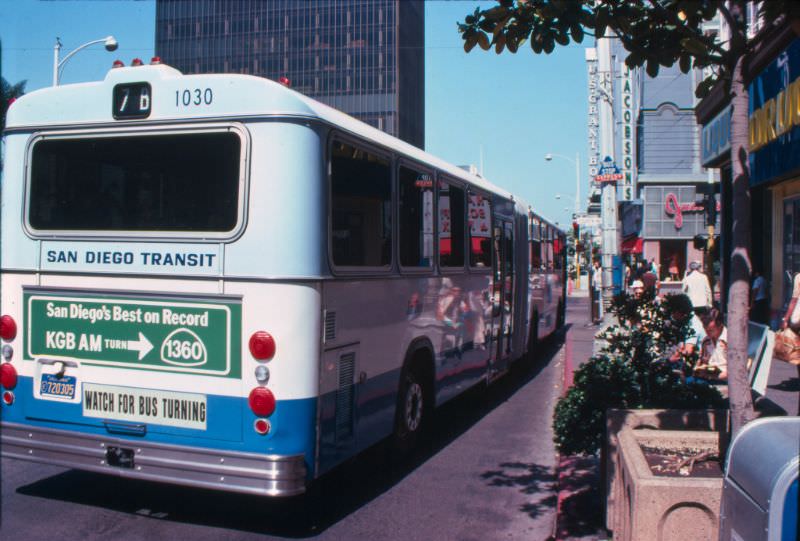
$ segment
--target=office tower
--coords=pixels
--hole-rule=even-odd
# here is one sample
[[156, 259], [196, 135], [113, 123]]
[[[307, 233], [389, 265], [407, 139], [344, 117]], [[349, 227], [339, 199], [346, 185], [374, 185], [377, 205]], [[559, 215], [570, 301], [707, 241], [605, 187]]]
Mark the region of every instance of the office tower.
[[295, 90], [330, 105], [421, 148], [424, 144], [424, 5], [420, 0], [157, 0], [156, 21], [156, 53], [166, 63], [185, 73], [244, 73], [277, 80], [286, 76]]

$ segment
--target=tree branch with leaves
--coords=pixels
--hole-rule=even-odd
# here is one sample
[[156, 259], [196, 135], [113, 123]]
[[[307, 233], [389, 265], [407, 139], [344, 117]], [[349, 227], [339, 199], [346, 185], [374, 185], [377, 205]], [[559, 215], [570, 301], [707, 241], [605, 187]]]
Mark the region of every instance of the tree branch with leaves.
[[[751, 51], [752, 42], [748, 40], [745, 14], [747, 5], [746, 0], [603, 0], [498, 0], [497, 5], [484, 10], [477, 9], [458, 24], [466, 53], [478, 46], [484, 50], [494, 49], [498, 54], [506, 50], [515, 53], [527, 42], [535, 54], [554, 52], [556, 46], [582, 42], [586, 35], [596, 38], [617, 37], [628, 52], [625, 62], [629, 68], [643, 68], [650, 77], [657, 77], [660, 67], [672, 67], [676, 62], [684, 74], [693, 69], [711, 68], [712, 73], [694, 91], [698, 97], [703, 97], [716, 85], [723, 85], [732, 106], [731, 129], [732, 195], [733, 207], [730, 211], [733, 218], [731, 276], [727, 317], [729, 344], [729, 391], [731, 399], [731, 419], [734, 433], [755, 417], [747, 375], [747, 335], [749, 287], [751, 269], [750, 250], [751, 205], [749, 187], [748, 142], [748, 94], [744, 79], [744, 63]], [[779, 24], [785, 20], [800, 17], [800, 1], [774, 0], [761, 3], [760, 14], [766, 27]], [[719, 13], [730, 29], [730, 39], [723, 44], [707, 27]]]

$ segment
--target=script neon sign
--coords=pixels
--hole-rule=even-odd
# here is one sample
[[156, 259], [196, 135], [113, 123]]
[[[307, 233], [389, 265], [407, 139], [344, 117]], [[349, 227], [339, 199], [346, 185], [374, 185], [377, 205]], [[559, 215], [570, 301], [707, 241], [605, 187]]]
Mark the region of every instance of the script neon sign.
[[[674, 216], [675, 227], [678, 229], [682, 228], [683, 222], [683, 214], [687, 212], [704, 212], [704, 206], [693, 202], [680, 204], [678, 200], [677, 195], [673, 193], [667, 193], [665, 200], [665, 211], [668, 216]], [[716, 204], [717, 211], [721, 211], [721, 206], [718, 201]]]

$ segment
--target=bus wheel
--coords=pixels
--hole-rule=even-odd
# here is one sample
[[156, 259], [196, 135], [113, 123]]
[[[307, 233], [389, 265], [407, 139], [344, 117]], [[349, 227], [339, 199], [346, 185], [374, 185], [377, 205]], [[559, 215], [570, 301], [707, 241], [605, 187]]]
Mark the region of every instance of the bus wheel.
[[426, 390], [426, 385], [420, 370], [414, 366], [404, 369], [401, 378], [395, 422], [394, 443], [397, 450], [401, 456], [409, 453], [416, 445], [421, 435], [427, 427], [430, 408], [429, 396]]

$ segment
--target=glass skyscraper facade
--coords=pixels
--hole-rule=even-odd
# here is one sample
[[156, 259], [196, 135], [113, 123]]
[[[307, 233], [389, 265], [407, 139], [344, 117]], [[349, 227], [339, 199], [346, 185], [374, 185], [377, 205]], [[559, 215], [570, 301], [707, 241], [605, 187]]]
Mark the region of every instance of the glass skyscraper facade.
[[156, 53], [166, 63], [185, 73], [243, 73], [274, 79], [287, 77], [295, 90], [334, 107], [420, 148], [424, 148], [424, 7], [422, 1], [414, 0], [157, 0], [156, 21]]

